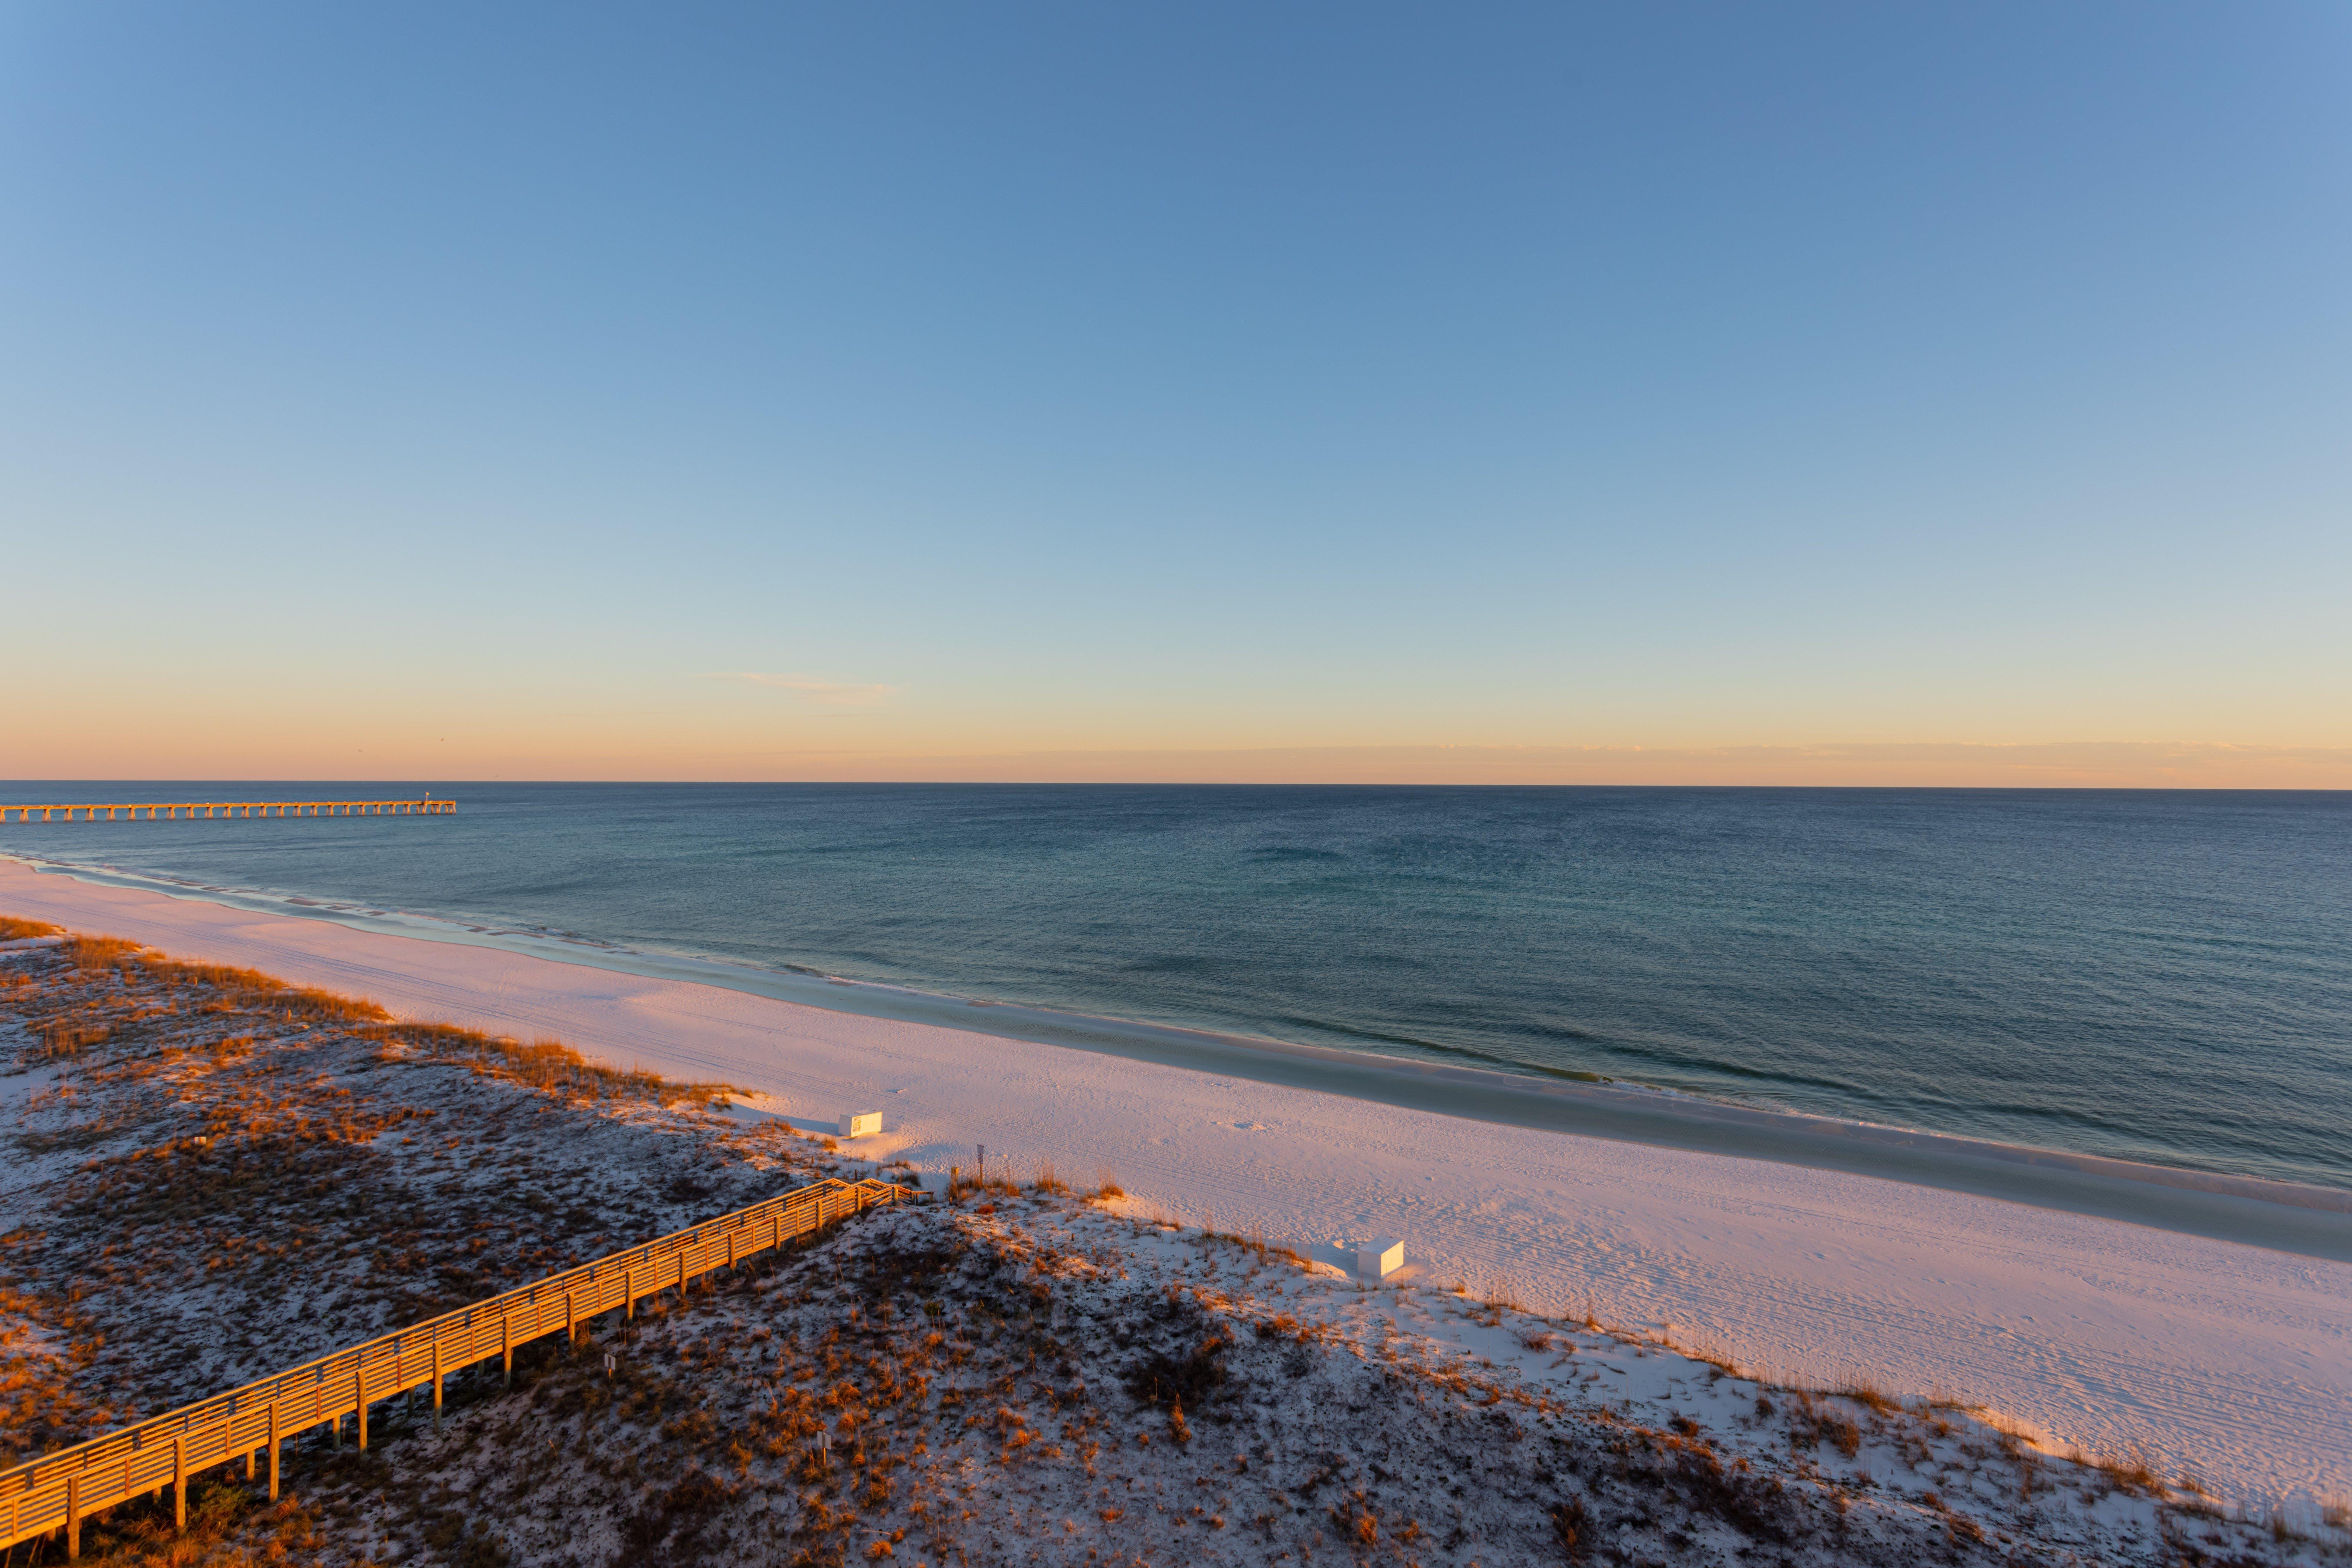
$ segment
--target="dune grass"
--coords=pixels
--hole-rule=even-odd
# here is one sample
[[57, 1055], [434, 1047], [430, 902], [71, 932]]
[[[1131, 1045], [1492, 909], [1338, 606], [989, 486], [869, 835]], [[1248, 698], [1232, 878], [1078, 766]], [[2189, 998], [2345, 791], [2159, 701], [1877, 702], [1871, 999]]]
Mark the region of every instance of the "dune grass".
[[[729, 1084], [672, 1080], [639, 1068], [620, 1068], [591, 1061], [572, 1047], [549, 1037], [524, 1042], [449, 1024], [400, 1020], [373, 1000], [298, 985], [253, 969], [173, 959], [138, 943], [107, 936], [67, 932], [42, 923], [0, 916], [0, 936], [68, 935], [61, 951], [78, 971], [112, 970], [162, 990], [161, 1005], [217, 1014], [258, 1014], [285, 1024], [349, 1026], [393, 1053], [419, 1052], [434, 1059], [463, 1061], [480, 1070], [562, 1097], [591, 1100], [640, 1100], [668, 1107], [747, 1092]], [[111, 1025], [58, 1016], [34, 1026], [49, 1058], [69, 1058], [111, 1037]]]

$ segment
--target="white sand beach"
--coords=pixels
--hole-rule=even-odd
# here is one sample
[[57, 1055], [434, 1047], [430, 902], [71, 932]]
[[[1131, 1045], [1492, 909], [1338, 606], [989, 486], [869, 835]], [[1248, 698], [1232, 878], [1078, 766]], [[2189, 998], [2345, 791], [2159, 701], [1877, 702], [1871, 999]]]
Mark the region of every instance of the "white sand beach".
[[[748, 1110], [813, 1122], [878, 1110], [886, 1130], [856, 1151], [934, 1171], [971, 1163], [975, 1143], [1024, 1173], [1043, 1159], [1082, 1182], [1109, 1170], [1139, 1203], [1185, 1220], [1317, 1247], [1383, 1231], [1406, 1238], [1411, 1278], [1653, 1330], [1775, 1376], [1959, 1397], [2093, 1456], [2138, 1454], [2246, 1501], [2352, 1497], [2352, 1218], [2338, 1208], [2267, 1203], [2253, 1187], [2185, 1188], [2183, 1229], [2163, 1225], [2171, 1190], [2070, 1161], [2047, 1173], [2053, 1206], [2031, 1202], [2032, 1167], [1985, 1180], [1940, 1174], [1933, 1186], [1874, 1175], [1894, 1155], [1796, 1163], [1715, 1148], [1779, 1149], [1769, 1128], [1745, 1146], [1719, 1129], [1680, 1148], [1417, 1108], [1409, 1084], [1368, 1099], [1313, 1086], [1312, 1076], [1217, 1071], [1110, 1049], [1082, 1049], [458, 943], [426, 941], [51, 875], [0, 859], [0, 912], [136, 941], [181, 958], [248, 965], [295, 982], [372, 998], [400, 1015], [562, 1041], [611, 1063], [736, 1084], [760, 1096]], [[1424, 1103], [1461, 1109], [1460, 1085], [1431, 1080]], [[1603, 1126], [1607, 1104], [1585, 1100], [1580, 1126]], [[1969, 1152], [1931, 1148], [1921, 1158], [1968, 1163]], [[2235, 1225], [2269, 1247], [2225, 1239]]]

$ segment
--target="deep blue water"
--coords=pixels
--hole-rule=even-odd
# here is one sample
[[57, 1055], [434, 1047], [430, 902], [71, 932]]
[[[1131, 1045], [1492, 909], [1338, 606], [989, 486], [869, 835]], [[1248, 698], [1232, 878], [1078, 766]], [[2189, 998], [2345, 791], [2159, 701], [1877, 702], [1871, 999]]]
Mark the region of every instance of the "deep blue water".
[[[166, 873], [215, 884], [561, 931], [649, 951], [881, 980], [950, 994], [1317, 1043], [1641, 1081], [1746, 1101], [2161, 1163], [2352, 1186], [2352, 795], [1817, 790], [489, 784], [434, 786], [462, 802], [452, 818], [0, 826], [0, 851]], [[373, 785], [6, 785], [9, 799], [362, 796]]]

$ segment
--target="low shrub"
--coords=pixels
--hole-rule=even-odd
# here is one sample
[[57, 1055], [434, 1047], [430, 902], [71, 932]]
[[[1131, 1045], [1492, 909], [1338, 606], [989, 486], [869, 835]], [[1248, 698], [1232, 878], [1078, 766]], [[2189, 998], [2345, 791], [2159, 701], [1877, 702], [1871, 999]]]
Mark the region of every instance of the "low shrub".
[[1227, 1382], [1228, 1371], [1225, 1362], [1227, 1343], [1221, 1334], [1211, 1332], [1183, 1355], [1160, 1351], [1148, 1357], [1130, 1373], [1127, 1381], [1129, 1393], [1142, 1404], [1171, 1409], [1186, 1404], [1197, 1408]]

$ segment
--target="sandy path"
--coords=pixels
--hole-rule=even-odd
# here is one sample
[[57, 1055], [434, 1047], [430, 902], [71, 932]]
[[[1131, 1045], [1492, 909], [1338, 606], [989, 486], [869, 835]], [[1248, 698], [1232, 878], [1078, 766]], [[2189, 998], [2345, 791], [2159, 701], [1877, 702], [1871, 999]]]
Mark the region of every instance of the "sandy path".
[[1506, 1291], [1539, 1310], [1582, 1309], [1630, 1324], [1672, 1323], [1675, 1337], [1780, 1375], [1874, 1381], [1897, 1392], [1948, 1394], [1980, 1403], [2092, 1452], [2145, 1451], [2234, 1497], [2352, 1496], [2352, 1265], [1855, 1174], [1507, 1126], [928, 1024], [839, 1013], [736, 992], [80, 882], [0, 860], [0, 911], [145, 942], [177, 956], [251, 965], [298, 982], [371, 996], [397, 1013], [563, 1040], [616, 1063], [737, 1083], [774, 1097], [795, 1120], [879, 1108], [889, 1130], [870, 1147], [933, 1170], [969, 1161], [979, 1141], [1026, 1168], [1042, 1157], [1079, 1181], [1108, 1168], [1138, 1197], [1185, 1218], [1307, 1243], [1383, 1230], [1405, 1236], [1420, 1279]]

